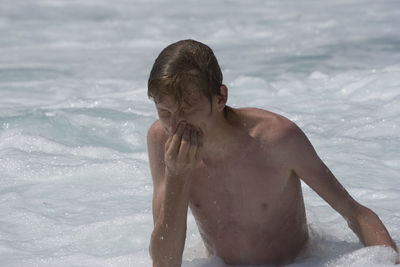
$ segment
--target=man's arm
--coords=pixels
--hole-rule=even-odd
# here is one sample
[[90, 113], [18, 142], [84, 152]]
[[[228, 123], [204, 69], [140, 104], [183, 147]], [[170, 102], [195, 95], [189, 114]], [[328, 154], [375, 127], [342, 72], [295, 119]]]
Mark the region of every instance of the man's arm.
[[356, 234], [362, 243], [366, 246], [383, 245], [392, 247], [398, 254], [398, 250], [387, 230], [377, 215], [371, 210], [363, 206], [354, 200], [318, 156], [305, 134], [293, 123], [289, 123], [284, 137], [285, 149], [288, 160], [289, 168], [327, 202], [332, 207], [346, 219], [350, 227]]
[[186, 234], [186, 228], [190, 181], [189, 176], [192, 169], [196, 163], [199, 156], [198, 133], [191, 127], [180, 124], [174, 133], [166, 139], [164, 130], [160, 125], [154, 124], [149, 131], [147, 140], [150, 166], [153, 180], [154, 191], [153, 200], [153, 212], [154, 228], [150, 242], [150, 253], [153, 260], [153, 266], [180, 266], [183, 252]]

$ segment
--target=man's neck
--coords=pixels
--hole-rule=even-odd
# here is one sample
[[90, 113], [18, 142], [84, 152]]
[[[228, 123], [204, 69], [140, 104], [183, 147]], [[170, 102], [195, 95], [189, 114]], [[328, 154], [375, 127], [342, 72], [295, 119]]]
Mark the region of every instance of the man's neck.
[[238, 144], [237, 140], [239, 135], [244, 135], [245, 133], [238, 123], [238, 116], [233, 109], [228, 116], [222, 116], [217, 119], [214, 127], [210, 133], [209, 131], [207, 138], [204, 143], [203, 146], [202, 156], [204, 161], [209, 162], [210, 160], [221, 159], [225, 158], [232, 154], [232, 151], [236, 148]]

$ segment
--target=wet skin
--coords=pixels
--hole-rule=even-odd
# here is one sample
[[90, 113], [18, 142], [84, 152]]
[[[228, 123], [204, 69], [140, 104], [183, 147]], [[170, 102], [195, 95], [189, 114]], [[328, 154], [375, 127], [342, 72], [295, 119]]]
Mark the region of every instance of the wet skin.
[[235, 145], [220, 148], [228, 151], [230, 156], [220, 159], [204, 159], [194, 171], [190, 191], [190, 207], [195, 218], [205, 245], [210, 255], [217, 255], [230, 264], [249, 264], [286, 263], [292, 261], [303, 248], [308, 238], [306, 219], [300, 181], [296, 174], [286, 167], [282, 157], [275, 155], [275, 150], [279, 148], [274, 139], [279, 138], [276, 133], [269, 134], [260, 124], [265, 123], [276, 128], [285, 119], [273, 114], [254, 109], [242, 109], [233, 111], [243, 121], [247, 121], [246, 125], [239, 126], [232, 134], [236, 140]]
[[[281, 263], [292, 261], [305, 245], [308, 236], [304, 206], [299, 177], [283, 163], [284, 158], [274, 152], [279, 146], [276, 141], [284, 131], [278, 129], [291, 122], [280, 116], [260, 109], [231, 109], [228, 115], [229, 138], [225, 142], [221, 141], [212, 152], [203, 151], [202, 158], [192, 171], [189, 198], [189, 204], [209, 255], [215, 255], [222, 258], [228, 264], [246, 264]], [[197, 101], [197, 104], [184, 106], [180, 110], [170, 98], [157, 106], [160, 118], [152, 127], [162, 138], [165, 142], [180, 122], [185, 122], [204, 135], [218, 136], [210, 130], [212, 121], [208, 100]], [[172, 116], [172, 112], [181, 113], [181, 116]], [[204, 138], [205, 143], [211, 139]]]
[[152, 236], [150, 249], [154, 266], [179, 266], [185, 241], [187, 208], [191, 209], [209, 255], [214, 255], [223, 259], [226, 263], [235, 265], [256, 264], [281, 264], [293, 261], [307, 243], [308, 237], [305, 211], [300, 182], [300, 177], [338, 212], [348, 220], [349, 225], [366, 245], [382, 244], [396, 247], [379, 218], [370, 210], [356, 202], [341, 185], [318, 156], [304, 133], [292, 122], [282, 116], [264, 110], [251, 108], [241, 109], [230, 109], [226, 116], [222, 115], [226, 99], [215, 98], [210, 107], [208, 99], [194, 92], [191, 104], [180, 106], [170, 97], [166, 97], [156, 105], [160, 119], [151, 126], [148, 135], [148, 149], [154, 187], [153, 204], [153, 215], [155, 227]]

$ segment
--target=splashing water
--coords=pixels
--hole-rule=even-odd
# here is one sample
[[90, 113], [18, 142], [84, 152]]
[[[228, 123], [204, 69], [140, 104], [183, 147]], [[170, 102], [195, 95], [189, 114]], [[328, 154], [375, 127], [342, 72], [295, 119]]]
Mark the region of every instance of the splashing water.
[[[164, 46], [179, 39], [194, 38], [210, 45], [218, 57], [230, 95], [228, 103], [235, 107], [254, 106], [280, 113], [294, 121], [305, 131], [321, 157], [356, 200], [374, 210], [381, 217], [396, 243], [400, 243], [400, 187], [398, 176], [400, 169], [400, 37], [400, 2], [393, 0], [383, 1], [359, 0], [326, 2], [306, 1], [194, 1], [128, 1], [82, 0], [78, 1], [48, 0], [21, 1], [0, 0], [0, 205], [0, 266], [151, 266], [148, 250], [153, 221], [151, 213], [152, 185], [148, 164], [145, 136], [148, 128], [157, 117], [153, 104], [147, 99], [146, 82], [153, 61]], [[303, 188], [311, 237], [310, 248], [291, 266], [385, 266], [394, 264], [395, 255], [391, 249], [382, 247], [363, 248], [344, 220], [303, 183]], [[206, 259], [202, 242], [193, 218], [190, 214], [183, 266], [225, 266], [219, 258]]]

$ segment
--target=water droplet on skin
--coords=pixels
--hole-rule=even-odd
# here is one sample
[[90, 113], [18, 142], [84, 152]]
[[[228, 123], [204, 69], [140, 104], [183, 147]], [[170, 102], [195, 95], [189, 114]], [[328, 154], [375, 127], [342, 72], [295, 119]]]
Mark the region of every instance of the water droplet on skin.
[[160, 240], [164, 240], [164, 237], [162, 236], [161, 235]]
[[217, 201], [215, 200], [214, 199], [213, 204], [216, 205]]

